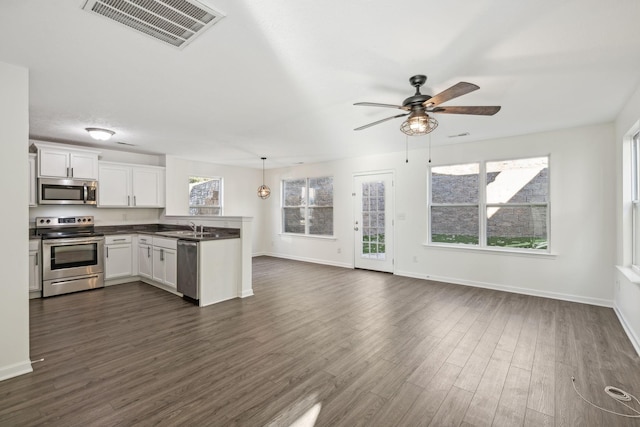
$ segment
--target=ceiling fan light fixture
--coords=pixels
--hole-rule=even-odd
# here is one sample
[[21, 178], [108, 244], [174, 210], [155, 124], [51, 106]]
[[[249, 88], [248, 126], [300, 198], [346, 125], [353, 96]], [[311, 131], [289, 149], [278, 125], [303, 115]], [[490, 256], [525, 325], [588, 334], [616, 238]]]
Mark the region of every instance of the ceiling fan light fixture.
[[85, 129], [93, 139], [100, 141], [106, 141], [110, 139], [115, 133], [115, 132], [110, 130], [99, 128], [85, 128]]
[[433, 131], [438, 125], [438, 121], [421, 110], [413, 113], [400, 125], [400, 130], [407, 135], [412, 136], [416, 136], [425, 135]]

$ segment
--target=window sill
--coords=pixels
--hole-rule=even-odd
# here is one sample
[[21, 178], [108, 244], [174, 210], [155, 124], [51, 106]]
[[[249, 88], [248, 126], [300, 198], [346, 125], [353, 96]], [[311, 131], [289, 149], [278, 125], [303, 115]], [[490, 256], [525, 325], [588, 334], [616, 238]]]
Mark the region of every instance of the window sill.
[[638, 284], [640, 284], [640, 275], [633, 267], [625, 266], [616, 266], [616, 267], [626, 278], [628, 280], [633, 283]]
[[520, 250], [506, 249], [482, 247], [475, 247], [464, 245], [431, 244], [423, 243], [423, 246], [427, 248], [433, 248], [450, 250], [455, 251], [463, 251], [477, 253], [485, 253], [512, 256], [537, 257], [552, 259], [557, 258], [557, 254], [546, 252], [535, 252], [532, 250]]
[[329, 240], [337, 240], [337, 237], [333, 236], [315, 235], [300, 234], [294, 233], [278, 233], [279, 236], [286, 237], [291, 237], [308, 238], [312, 239]]

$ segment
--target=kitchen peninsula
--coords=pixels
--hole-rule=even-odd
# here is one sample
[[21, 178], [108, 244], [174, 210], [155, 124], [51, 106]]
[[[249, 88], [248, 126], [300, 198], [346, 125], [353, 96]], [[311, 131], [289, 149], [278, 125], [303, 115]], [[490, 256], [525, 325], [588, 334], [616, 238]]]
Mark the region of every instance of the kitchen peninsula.
[[[195, 232], [191, 227], [168, 224], [141, 224], [129, 226], [111, 226], [97, 227], [96, 230], [103, 232], [107, 240], [107, 248], [120, 244], [128, 247], [133, 261], [137, 254], [138, 276], [142, 281], [180, 295], [184, 292], [180, 287], [180, 269], [187, 271], [192, 268], [198, 291], [193, 295], [185, 295], [202, 307], [233, 298], [252, 295], [250, 280], [248, 289], [243, 290], [242, 234], [240, 228], [200, 227]], [[185, 265], [185, 260], [180, 258], [181, 244], [193, 246], [196, 250], [197, 261], [192, 265]], [[110, 281], [109, 266], [107, 261], [107, 285], [121, 283], [131, 278], [126, 276], [116, 281]], [[106, 256], [109, 261], [109, 250]]]

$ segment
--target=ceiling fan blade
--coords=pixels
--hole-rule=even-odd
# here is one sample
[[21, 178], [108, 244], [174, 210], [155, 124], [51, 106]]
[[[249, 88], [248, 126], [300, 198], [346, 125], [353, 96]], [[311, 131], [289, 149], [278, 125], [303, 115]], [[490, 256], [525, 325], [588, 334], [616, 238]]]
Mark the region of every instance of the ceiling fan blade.
[[432, 113], [449, 114], [459, 114], [476, 115], [480, 115], [491, 116], [497, 113], [502, 108], [499, 106], [448, 106], [444, 107], [437, 107], [427, 111]]
[[479, 86], [471, 83], [464, 82], [460, 82], [455, 85], [434, 96], [428, 100], [423, 103], [426, 106], [434, 106], [438, 105], [455, 98], [466, 94], [479, 89]]
[[354, 103], [355, 106], [368, 106], [379, 107], [394, 108], [406, 110], [410, 109], [407, 107], [396, 105], [379, 103], [363, 102], [357, 102], [359, 103]]
[[353, 129], [356, 130], [362, 130], [367, 128], [381, 123], [386, 121], [405, 116], [409, 115], [411, 113], [404, 113], [406, 114], [401, 114], [383, 119], [370, 123], [360, 127]]

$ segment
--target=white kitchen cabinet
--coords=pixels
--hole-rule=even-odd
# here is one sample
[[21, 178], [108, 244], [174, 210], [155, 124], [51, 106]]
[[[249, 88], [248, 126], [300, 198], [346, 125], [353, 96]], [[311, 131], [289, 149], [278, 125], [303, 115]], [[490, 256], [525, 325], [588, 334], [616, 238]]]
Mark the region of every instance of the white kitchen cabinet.
[[29, 167], [29, 206], [33, 207], [37, 206], [37, 198], [36, 175], [36, 154], [30, 153], [28, 161]]
[[152, 256], [152, 269], [153, 275], [152, 279], [157, 282], [175, 289], [177, 286], [177, 243], [176, 239], [158, 238], [154, 237], [153, 241]]
[[126, 277], [134, 276], [133, 263], [133, 259], [132, 236], [128, 235], [117, 235], [115, 236], [107, 236], [105, 239], [105, 280]]
[[147, 236], [140, 235], [138, 238], [138, 275], [145, 278], [152, 279], [152, 243], [153, 239], [151, 236]]
[[40, 247], [40, 240], [34, 239], [29, 241], [29, 276], [28, 280], [29, 288], [29, 292], [37, 292], [41, 291], [41, 283], [40, 266], [41, 262]]
[[38, 151], [37, 161], [38, 163], [38, 177], [48, 177], [90, 179], [94, 180], [98, 178], [98, 159], [99, 151], [84, 149], [58, 144], [53, 144], [33, 143]]
[[108, 162], [99, 162], [98, 207], [164, 207], [165, 203], [165, 171], [163, 167], [132, 165]]

